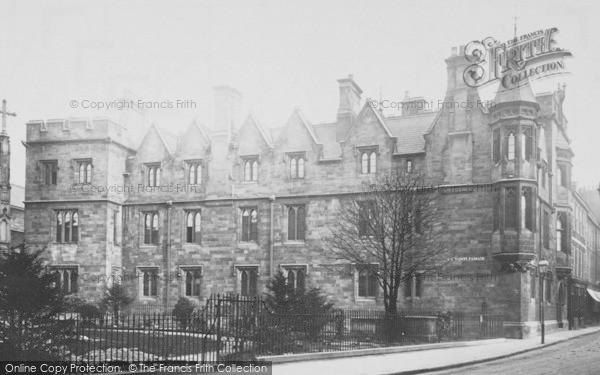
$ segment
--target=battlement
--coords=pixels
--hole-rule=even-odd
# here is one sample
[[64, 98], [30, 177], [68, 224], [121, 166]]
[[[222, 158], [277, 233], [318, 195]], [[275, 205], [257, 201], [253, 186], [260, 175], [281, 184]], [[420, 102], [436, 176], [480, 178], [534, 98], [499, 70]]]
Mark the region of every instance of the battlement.
[[131, 144], [127, 127], [114, 122], [111, 119], [103, 117], [83, 118], [74, 118], [70, 118], [39, 120], [32, 120], [26, 123], [27, 130], [27, 134], [26, 138], [27, 142], [49, 141], [76, 141], [83, 140], [104, 139], [109, 138], [131, 148]]

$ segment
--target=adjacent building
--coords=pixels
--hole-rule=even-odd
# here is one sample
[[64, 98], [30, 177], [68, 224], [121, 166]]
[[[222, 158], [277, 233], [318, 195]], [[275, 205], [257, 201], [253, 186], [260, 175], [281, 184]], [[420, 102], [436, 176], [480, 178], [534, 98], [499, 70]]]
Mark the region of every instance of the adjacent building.
[[[339, 104], [333, 122], [311, 124], [297, 108], [282, 127], [266, 128], [253, 115], [241, 116], [242, 94], [228, 86], [215, 87], [215, 123], [206, 126], [194, 120], [180, 137], [152, 124], [137, 147], [130, 138], [131, 129], [106, 119], [64, 119], [28, 121], [25, 205], [25, 235], [28, 246], [46, 248], [48, 263], [60, 276], [60, 287], [67, 293], [77, 293], [89, 299], [99, 298], [105, 285], [116, 280], [127, 285], [139, 304], [170, 305], [182, 296], [201, 302], [213, 292], [234, 292], [247, 295], [262, 293], [275, 271], [282, 270], [294, 287], [319, 286], [341, 307], [382, 308], [381, 293], [359, 264], [331, 260], [319, 247], [319, 240], [335, 217], [335, 209], [347, 193], [359, 190], [360, 183], [396, 169], [425, 174], [432, 185], [441, 187], [445, 229], [460, 245], [449, 266], [439, 273], [410, 280], [401, 293], [400, 308], [443, 308], [458, 310], [488, 309], [504, 313], [507, 337], [524, 337], [537, 333], [540, 306], [546, 310], [547, 328], [579, 327], [576, 298], [597, 289], [598, 273], [595, 261], [598, 239], [598, 222], [571, 186], [571, 170], [573, 157], [563, 105], [565, 89], [534, 95], [528, 83], [514, 90], [499, 89], [492, 103], [483, 103], [477, 89], [465, 85], [462, 75], [468, 63], [461, 48], [446, 59], [448, 80], [445, 98], [433, 111], [423, 98], [405, 98], [399, 116], [386, 116], [368, 99], [352, 76], [339, 80]], [[537, 265], [540, 260], [548, 260], [550, 270], [541, 277]]]

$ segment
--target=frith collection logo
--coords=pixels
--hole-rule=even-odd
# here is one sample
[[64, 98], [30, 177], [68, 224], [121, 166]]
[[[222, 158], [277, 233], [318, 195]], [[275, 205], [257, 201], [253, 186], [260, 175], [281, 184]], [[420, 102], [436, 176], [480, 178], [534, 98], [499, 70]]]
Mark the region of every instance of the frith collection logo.
[[532, 80], [547, 77], [552, 75], [568, 73], [565, 69], [565, 58], [573, 55], [568, 51], [557, 47], [554, 37], [558, 30], [557, 28], [550, 28], [522, 35], [504, 43], [498, 41], [491, 37], [486, 38], [481, 41], [472, 41], [465, 48], [465, 57], [469, 62], [473, 63], [466, 68], [463, 74], [464, 82], [471, 87], [479, 87], [500, 79], [502, 87], [509, 89], [518, 87], [526, 83], [528, 78]]

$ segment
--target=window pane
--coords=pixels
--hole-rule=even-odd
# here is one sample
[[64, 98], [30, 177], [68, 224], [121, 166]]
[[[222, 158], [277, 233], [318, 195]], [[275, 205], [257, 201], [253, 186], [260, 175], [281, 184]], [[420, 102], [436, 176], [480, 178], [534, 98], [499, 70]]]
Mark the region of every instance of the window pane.
[[195, 215], [195, 225], [194, 242], [199, 243], [200, 243], [201, 237], [201, 217], [200, 212], [197, 212]]
[[193, 276], [191, 271], [186, 271], [186, 280], [185, 295], [187, 296], [191, 296], [192, 294]]
[[91, 164], [87, 164], [86, 173], [86, 183], [91, 183], [92, 171], [92, 166]]
[[56, 242], [62, 242], [63, 224], [63, 219], [62, 212], [57, 212], [57, 223]]
[[254, 161], [252, 164], [252, 181], [257, 181], [258, 175], [258, 165], [257, 161]]
[[359, 270], [358, 285], [358, 296], [361, 297], [366, 297], [367, 295], [367, 273], [365, 270], [361, 270], [360, 272]]
[[193, 220], [193, 216], [192, 212], [187, 214], [186, 227], [186, 242], [188, 243], [192, 243], [193, 241], [193, 235], [194, 231], [193, 224], [194, 226]]
[[154, 168], [148, 168], [148, 186], [154, 186], [154, 175], [155, 171]]
[[153, 216], [152, 223], [152, 232], [151, 237], [153, 245], [154, 244], [158, 244], [158, 214], [154, 214]]
[[294, 270], [289, 270], [288, 273], [287, 281], [289, 288], [295, 291], [296, 290], [296, 286], [295, 284], [296, 280], [295, 279], [295, 275]]
[[243, 210], [242, 215], [242, 241], [249, 241], [250, 233], [250, 218], [248, 210]]
[[249, 288], [248, 281], [249, 283], [247, 270], [242, 270], [241, 273], [241, 295], [243, 296], [247, 296], [249, 291]]
[[189, 170], [189, 184], [195, 184], [195, 167], [194, 165], [190, 165]]
[[304, 240], [305, 238], [305, 211], [304, 207], [299, 207], [297, 211], [297, 235], [296, 239], [299, 240]]
[[497, 129], [493, 132], [493, 159], [494, 165], [498, 163], [500, 159], [500, 131], [501, 130]]
[[194, 272], [193, 270], [193, 286], [192, 295], [195, 296], [200, 296], [201, 277], [201, 273], [199, 270], [195, 270]]
[[144, 243], [146, 244], [150, 244], [151, 224], [151, 214], [147, 214], [145, 215], [144, 228]]
[[377, 163], [377, 156], [375, 152], [372, 152], [370, 155], [370, 160], [369, 173], [376, 173], [377, 169], [376, 167]]
[[244, 181], [251, 181], [251, 165], [249, 161], [246, 161], [244, 167]]
[[150, 276], [149, 271], [143, 271], [143, 295], [145, 296], [149, 296], [150, 294]]
[[157, 296], [157, 289], [158, 279], [158, 275], [157, 271], [152, 271], [151, 276], [152, 274], [151, 283], [151, 295], [153, 296]]
[[297, 272], [296, 279], [296, 290], [302, 292], [305, 290], [306, 277], [305, 273], [303, 269], [299, 269]]
[[288, 209], [288, 240], [295, 240], [296, 238], [296, 210], [293, 206]]
[[250, 228], [250, 239], [254, 241], [258, 242], [258, 227], [257, 212], [256, 210], [252, 210]]
[[290, 177], [293, 178], [297, 178], [298, 176], [297, 166], [298, 167], [297, 163], [296, 158], [292, 158], [290, 161]]
[[71, 288], [70, 292], [73, 293], [77, 293], [78, 291], [78, 273], [76, 269], [72, 269], [70, 273], [70, 282]]
[[84, 164], [80, 164], [79, 169], [79, 175], [78, 182], [80, 183], [84, 183], [85, 181], [85, 168]]
[[64, 233], [64, 242], [71, 242], [71, 230], [70, 232], [71, 226], [71, 214], [70, 212], [66, 212], [65, 214]]
[[250, 280], [249, 281], [249, 295], [253, 296], [257, 295], [257, 271], [255, 270], [250, 270], [249, 273]]
[[361, 173], [366, 174], [368, 173], [369, 162], [369, 158], [367, 153], [366, 152], [362, 154], [361, 167]]
[[508, 137], [508, 160], [514, 160], [515, 156], [515, 137], [514, 133], [511, 132]]
[[161, 184], [161, 170], [158, 166], [155, 170], [156, 170], [156, 179], [155, 186], [160, 186]]
[[370, 297], [374, 297], [376, 294], [377, 284], [377, 280], [376, 276], [374, 272], [369, 272], [368, 289], [368, 296]]
[[517, 229], [518, 218], [517, 215], [517, 202], [518, 202], [516, 194], [516, 190], [513, 186], [506, 189], [505, 206], [505, 229]]
[[76, 212], [74, 212], [72, 218], [72, 238], [71, 242], [76, 243], [78, 242], [78, 213]]
[[298, 160], [298, 178], [304, 178], [305, 173], [304, 169], [305, 167], [305, 161], [301, 156]]

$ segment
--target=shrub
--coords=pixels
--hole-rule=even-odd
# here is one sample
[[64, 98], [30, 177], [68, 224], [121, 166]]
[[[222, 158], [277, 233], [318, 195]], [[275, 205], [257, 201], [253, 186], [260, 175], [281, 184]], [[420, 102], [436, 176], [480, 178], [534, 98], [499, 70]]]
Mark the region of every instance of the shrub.
[[178, 321], [181, 326], [184, 330], [190, 326], [192, 322], [193, 317], [193, 313], [195, 308], [191, 301], [184, 297], [180, 297], [177, 302], [173, 309], [172, 315], [176, 321]]

